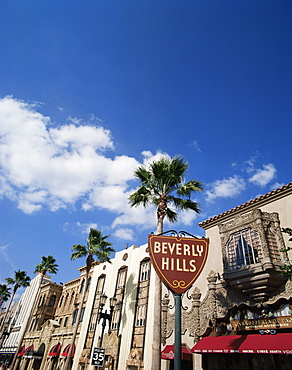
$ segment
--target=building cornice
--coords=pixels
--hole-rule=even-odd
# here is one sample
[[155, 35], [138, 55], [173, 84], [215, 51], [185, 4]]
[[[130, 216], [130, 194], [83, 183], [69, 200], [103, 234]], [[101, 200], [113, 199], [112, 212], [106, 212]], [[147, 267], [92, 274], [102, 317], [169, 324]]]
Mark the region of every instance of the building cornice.
[[244, 212], [248, 212], [254, 209], [265, 205], [265, 204], [273, 202], [286, 196], [292, 194], [292, 181], [290, 183], [263, 195], [249, 201], [243, 204], [229, 210], [213, 217], [198, 224], [201, 227], [206, 230], [220, 223], [227, 221], [237, 215]]

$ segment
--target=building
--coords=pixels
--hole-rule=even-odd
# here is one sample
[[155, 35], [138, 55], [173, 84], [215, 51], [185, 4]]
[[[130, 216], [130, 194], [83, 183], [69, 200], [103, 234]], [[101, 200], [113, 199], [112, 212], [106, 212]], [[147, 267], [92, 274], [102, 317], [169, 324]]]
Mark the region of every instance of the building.
[[[72, 369], [96, 369], [90, 364], [94, 347], [103, 346], [106, 350], [105, 365], [112, 369], [149, 369], [151, 359], [151, 342], [153, 326], [151, 322], [154, 302], [154, 282], [150, 278], [150, 261], [146, 245], [141, 247], [133, 246], [117, 253], [111, 263], [95, 263], [90, 273], [89, 281], [86, 288], [84, 284], [85, 265], [80, 270], [80, 277], [66, 283], [62, 287], [55, 284], [49, 283], [41, 288], [39, 302], [33, 313], [30, 328], [25, 334], [18, 360], [17, 368], [26, 370], [61, 369], [68, 354], [68, 349], [70, 345], [82, 293], [86, 289], [85, 301], [82, 310], [81, 321], [77, 335], [72, 362]], [[115, 297], [115, 304], [112, 310], [112, 319], [110, 325], [107, 320], [104, 334], [102, 322], [99, 318], [100, 305], [105, 294], [109, 297]], [[38, 317], [40, 311], [46, 313], [51, 302], [55, 304], [51, 306], [54, 316]], [[109, 299], [104, 308], [110, 311]]]
[[[209, 254], [205, 267], [195, 283], [182, 297], [182, 351], [183, 369], [252, 369], [257, 368], [282, 369], [291, 368], [292, 338], [292, 282], [290, 277], [281, 275], [281, 266], [290, 262], [292, 255], [284, 249], [289, 245], [288, 236], [282, 233], [281, 227], [292, 227], [292, 183], [282, 187], [205, 221], [200, 224], [209, 240]], [[93, 370], [92, 360], [96, 348], [105, 348], [104, 369], [119, 370], [148, 370], [151, 366], [153, 325], [153, 313], [155, 300], [154, 275], [150, 261], [147, 244], [138, 247], [134, 245], [116, 253], [110, 263], [95, 263], [90, 272], [90, 278], [85, 288], [85, 266], [79, 268], [80, 276], [62, 286], [51, 282], [42, 286], [37, 307], [35, 307], [19, 353], [18, 370], [61, 370], [68, 354], [78, 311], [83, 310], [74, 347], [72, 370]], [[161, 352], [162, 370], [173, 370], [174, 346], [174, 309], [172, 293], [163, 286], [162, 313], [162, 335]], [[83, 307], [80, 307], [81, 296], [85, 289], [86, 294]]]
[[[0, 350], [0, 361], [6, 363], [11, 362], [14, 355], [17, 350], [19, 343], [24, 334], [27, 329], [34, 303], [37, 297], [41, 280], [41, 276], [37, 275], [34, 279], [31, 280], [30, 284], [22, 295], [18, 303], [17, 307], [11, 320], [6, 330], [7, 334], [5, 339]], [[45, 276], [43, 280], [43, 284], [51, 280], [49, 276]]]
[[[258, 368], [281, 369], [291, 368], [292, 338], [292, 282], [290, 277], [281, 275], [281, 265], [290, 264], [292, 255], [285, 250], [289, 245], [288, 236], [280, 230], [292, 226], [292, 182], [282, 187], [205, 221], [200, 224], [210, 242], [209, 256], [204, 269], [185, 300], [192, 304], [182, 315], [184, 340], [186, 344], [185, 353], [192, 352], [193, 360], [196, 369], [254, 369]], [[173, 325], [173, 313], [167, 310], [164, 317], [164, 335], [168, 349], [164, 350], [164, 358], [171, 357]]]

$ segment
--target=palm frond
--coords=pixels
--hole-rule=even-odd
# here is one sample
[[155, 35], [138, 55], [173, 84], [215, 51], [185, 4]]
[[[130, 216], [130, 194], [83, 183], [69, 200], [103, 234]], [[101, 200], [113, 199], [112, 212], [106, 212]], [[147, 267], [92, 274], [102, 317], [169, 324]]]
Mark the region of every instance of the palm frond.
[[49, 257], [42, 256], [42, 262], [37, 265], [34, 271], [34, 273], [39, 273], [46, 274], [47, 271], [51, 273], [57, 273], [59, 264], [56, 264], [55, 258], [51, 255], [47, 256]]
[[178, 214], [174, 211], [167, 207], [165, 210], [165, 213], [168, 220], [172, 223], [176, 222], [178, 218]]
[[131, 194], [129, 198], [128, 198], [130, 206], [134, 207], [142, 205], [145, 207], [146, 207], [151, 200], [151, 192], [143, 185], [142, 185], [132, 194]]
[[176, 197], [169, 197], [169, 201], [173, 203], [178, 210], [182, 211], [186, 211], [191, 210], [197, 213], [200, 213], [201, 211], [199, 207], [198, 203], [195, 202], [189, 199], [185, 199]]
[[169, 202], [173, 204], [178, 210], [192, 210], [198, 213], [200, 212], [199, 205], [190, 199], [193, 192], [202, 190], [203, 186], [199, 181], [194, 180], [184, 183], [185, 174], [188, 168], [188, 163], [182, 156], [178, 155], [172, 158], [165, 156], [161, 157], [160, 159], [149, 164], [148, 170], [145, 166], [141, 166], [136, 170], [134, 174], [141, 182], [140, 186], [128, 199], [131, 206], [138, 206], [142, 205], [145, 207], [153, 203], [157, 208], [157, 216], [162, 222], [164, 217], [167, 217], [171, 222], [175, 222], [178, 216], [176, 212], [167, 207]]
[[25, 287], [29, 286], [31, 280], [29, 276], [27, 276], [26, 271], [21, 271], [19, 270], [14, 272], [14, 278], [7, 278], [5, 279], [8, 284], [14, 286], [14, 291], [15, 291], [20, 287]]
[[86, 262], [88, 271], [90, 270], [93, 260], [94, 262], [93, 256], [96, 256], [98, 260], [102, 262], [109, 261], [109, 257], [111, 253], [115, 252], [114, 248], [111, 247], [112, 243], [107, 240], [106, 239], [110, 236], [108, 235], [103, 236], [101, 231], [98, 230], [91, 227], [88, 238], [86, 240], [88, 245], [84, 245], [78, 244], [73, 246], [72, 249], [73, 252], [71, 256], [71, 260], [75, 260], [79, 258], [88, 256]]
[[203, 190], [203, 186], [202, 183], [196, 180], [192, 180], [182, 185], [177, 189], [177, 194], [181, 196], [185, 196], [190, 198], [191, 194], [196, 191], [200, 191]]
[[73, 245], [71, 249], [73, 253], [72, 254], [70, 257], [71, 260], [75, 260], [79, 258], [84, 257], [87, 255], [87, 247], [83, 245], [77, 244], [78, 245]]

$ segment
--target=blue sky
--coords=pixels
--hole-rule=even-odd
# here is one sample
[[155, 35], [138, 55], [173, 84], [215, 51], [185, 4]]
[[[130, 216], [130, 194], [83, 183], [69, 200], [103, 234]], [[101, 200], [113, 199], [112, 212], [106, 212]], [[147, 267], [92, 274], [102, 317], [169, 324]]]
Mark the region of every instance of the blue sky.
[[155, 209], [130, 209], [126, 200], [139, 184], [133, 178], [134, 169], [164, 154], [171, 156], [181, 154], [190, 163], [186, 180], [195, 179], [204, 182], [205, 190], [193, 197], [201, 206], [202, 214], [183, 213], [176, 225], [166, 225], [165, 229], [185, 230], [200, 237], [204, 232], [197, 223], [234, 207], [291, 181], [291, 35], [292, 3], [288, 1], [189, 1], [185, 0], [129, 1], [65, 1], [4, 1], [0, 3], [0, 240], [0, 283], [17, 269], [25, 270], [31, 276], [42, 255], [52, 254], [57, 260], [59, 271], [52, 281], [65, 282], [78, 276], [78, 269], [85, 261], [69, 261], [72, 244], [84, 243], [90, 226], [96, 227], [108, 236], [117, 251], [129, 244], [144, 245], [149, 233], [155, 230]]

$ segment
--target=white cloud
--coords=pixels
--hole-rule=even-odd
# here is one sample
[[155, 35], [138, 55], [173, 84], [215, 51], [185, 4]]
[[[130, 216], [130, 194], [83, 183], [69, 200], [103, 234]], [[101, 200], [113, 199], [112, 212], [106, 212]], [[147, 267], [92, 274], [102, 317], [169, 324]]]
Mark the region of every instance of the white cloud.
[[211, 201], [219, 197], [233, 197], [241, 193], [245, 188], [245, 183], [244, 179], [240, 177], [235, 175], [235, 176], [227, 178], [227, 179], [218, 180], [210, 184], [211, 190], [207, 190], [206, 193], [207, 197], [207, 201]]
[[143, 160], [143, 164], [144, 166], [148, 166], [148, 164], [154, 161], [156, 161], [160, 159], [162, 157], [169, 157], [169, 155], [160, 151], [153, 155], [154, 154], [150, 151], [143, 151], [142, 154], [144, 158]]
[[190, 144], [190, 148], [191, 147], [198, 151], [198, 152], [202, 152], [202, 151], [198, 143], [199, 142], [195, 140]]
[[156, 211], [153, 205], [146, 208], [140, 207], [136, 207], [132, 208], [128, 205], [124, 210], [123, 214], [115, 218], [112, 224], [112, 227], [116, 227], [122, 225], [127, 225], [138, 226], [142, 229], [147, 229], [152, 228], [154, 232], [156, 229]]
[[[112, 212], [114, 216], [111, 228], [118, 228], [117, 235], [129, 239], [133, 238], [133, 234], [127, 226], [156, 229], [156, 212], [154, 207], [146, 208], [131, 208], [128, 203], [128, 196], [136, 190], [132, 186], [134, 178], [134, 171], [141, 163], [134, 158], [125, 155], [113, 156], [114, 146], [111, 132], [100, 125], [101, 121], [93, 115], [88, 122], [70, 117], [70, 123], [56, 125], [47, 117], [38, 112], [39, 105], [29, 103], [9, 97], [4, 97], [0, 102], [0, 197], [6, 197], [17, 203], [18, 207], [26, 214], [31, 214], [39, 211], [44, 208], [54, 211], [63, 208], [74, 208], [78, 202], [84, 211], [90, 211], [95, 207]], [[146, 166], [151, 162], [169, 154], [159, 151], [154, 153], [147, 151], [142, 151], [142, 164]], [[181, 215], [181, 221], [189, 225], [194, 219], [194, 215], [190, 213]], [[82, 230], [88, 232], [90, 226], [85, 224]]]
[[179, 222], [184, 224], [185, 225], [192, 225], [194, 221], [195, 221], [198, 216], [198, 214], [193, 211], [189, 210], [191, 211], [180, 212], [179, 215]]
[[132, 229], [126, 228], [119, 228], [121, 229], [117, 229], [114, 234], [115, 237], [125, 240], [130, 241], [134, 240], [134, 233]]
[[263, 164], [263, 169], [255, 169], [256, 173], [247, 180], [255, 185], [264, 186], [266, 185], [273, 180], [276, 174], [276, 170], [275, 166], [271, 163], [270, 164], [264, 165]]
[[97, 229], [98, 227], [99, 226], [95, 223], [84, 223], [78, 222], [76, 223], [77, 229], [78, 227], [81, 231], [81, 233], [88, 235], [90, 230], [90, 228], [92, 228]]
[[[110, 131], [100, 126], [93, 126], [92, 122], [88, 124], [71, 119], [76, 125], [72, 123], [53, 127], [49, 117], [44, 116], [36, 111], [36, 105], [27, 103], [10, 97], [6, 97], [0, 100], [0, 180], [1, 185], [0, 196], [5, 196], [17, 202], [20, 209], [24, 212], [29, 214], [38, 211], [44, 206], [54, 210], [74, 205], [77, 200], [83, 198], [84, 209], [90, 209], [90, 200], [97, 198], [97, 190], [101, 190], [105, 195], [110, 194], [114, 187], [115, 200], [120, 205], [125, 203], [122, 199], [125, 195], [127, 181], [133, 179], [133, 171], [140, 163], [133, 158], [125, 156], [117, 156], [113, 159], [106, 157], [105, 152], [114, 148]], [[111, 201], [107, 202], [98, 200], [93, 204], [109, 209], [113, 208]]]
[[10, 244], [5, 244], [7, 245], [0, 246], [0, 253], [1, 259], [7, 263], [12, 267], [10, 268], [14, 268], [14, 264], [13, 263], [10, 259], [8, 251], [8, 246], [9, 248]]
[[285, 185], [285, 183], [281, 183], [277, 182], [273, 184], [270, 186], [271, 191], [272, 190], [274, 190], [279, 188]]

